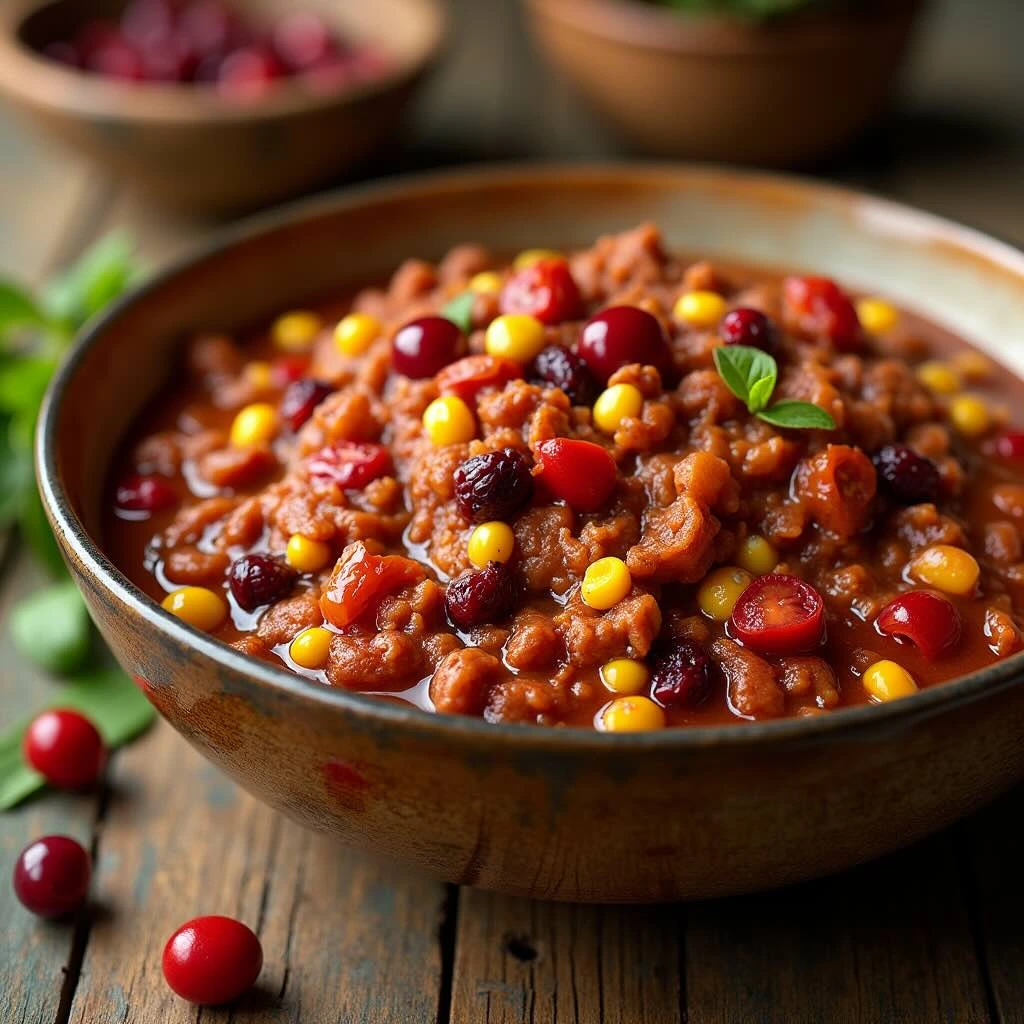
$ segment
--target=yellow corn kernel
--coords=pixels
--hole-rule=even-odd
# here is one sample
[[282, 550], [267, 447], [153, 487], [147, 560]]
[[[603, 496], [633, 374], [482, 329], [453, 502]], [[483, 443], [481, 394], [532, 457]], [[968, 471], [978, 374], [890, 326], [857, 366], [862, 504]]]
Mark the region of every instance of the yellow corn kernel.
[[254, 403], [244, 407], [236, 414], [230, 430], [230, 443], [236, 447], [246, 447], [269, 443], [278, 431], [278, 414], [274, 406], [267, 403]]
[[607, 732], [633, 732], [654, 731], [664, 728], [666, 723], [663, 709], [647, 697], [639, 696], [624, 696], [613, 699], [600, 710], [595, 719], [596, 729]]
[[253, 388], [261, 391], [271, 389], [273, 382], [272, 369], [269, 363], [264, 361], [251, 361], [244, 367], [244, 376]]
[[772, 572], [778, 564], [779, 558], [777, 550], [765, 537], [755, 534], [751, 534], [746, 537], [739, 547], [736, 554], [736, 562], [743, 569], [754, 575], [764, 575]]
[[302, 573], [310, 573], [318, 571], [327, 565], [331, 558], [332, 550], [329, 544], [309, 538], [300, 534], [295, 534], [290, 537], [286, 547], [286, 561], [289, 566]]
[[485, 348], [487, 353], [493, 356], [507, 358], [524, 364], [530, 362], [545, 346], [544, 325], [534, 317], [527, 314], [505, 314], [497, 317], [490, 323], [485, 334]]
[[625, 658], [619, 658], [608, 662], [600, 668], [600, 678], [607, 689], [619, 695], [628, 696], [639, 694], [647, 687], [650, 676], [648, 669], [641, 661]]
[[726, 300], [720, 295], [711, 291], [691, 291], [680, 296], [675, 303], [673, 309], [673, 316], [678, 320], [684, 321], [694, 327], [709, 328], [716, 326], [722, 319], [728, 308]]
[[704, 579], [697, 592], [697, 603], [702, 613], [717, 622], [724, 622], [730, 617], [735, 605], [739, 598], [752, 581], [751, 574], [744, 569], [733, 566], [723, 566], [710, 572]]
[[921, 383], [935, 393], [946, 395], [953, 394], [959, 390], [961, 385], [959, 376], [953, 368], [947, 364], [937, 361], [930, 361], [922, 364], [917, 368], [917, 377]]
[[511, 527], [499, 520], [481, 524], [474, 529], [468, 541], [468, 556], [473, 565], [481, 569], [492, 561], [504, 563], [511, 557], [515, 546], [515, 538]]
[[467, 442], [476, 435], [476, 424], [473, 414], [464, 401], [456, 396], [443, 396], [430, 403], [424, 412], [422, 422], [427, 435], [433, 444], [438, 447]]
[[185, 586], [171, 592], [162, 600], [162, 607], [187, 623], [203, 631], [210, 632], [218, 628], [228, 617], [228, 605], [220, 594], [204, 587], [194, 586]]
[[950, 545], [938, 544], [927, 548], [914, 558], [910, 564], [910, 571], [913, 576], [922, 582], [947, 593], [958, 595], [969, 595], [974, 592], [980, 573], [979, 565], [973, 556], [964, 550]]
[[370, 314], [354, 312], [342, 318], [337, 324], [334, 331], [335, 346], [342, 355], [352, 357], [364, 354], [375, 339], [381, 335], [383, 328], [379, 320]]
[[989, 380], [995, 375], [996, 369], [995, 365], [987, 356], [976, 350], [968, 349], [954, 354], [949, 363], [963, 379], [972, 382], [981, 382]]
[[322, 326], [322, 321], [318, 315], [309, 311], [300, 310], [290, 312], [279, 317], [274, 323], [271, 331], [272, 339], [276, 347], [287, 352], [300, 352], [308, 350], [312, 345]]
[[622, 383], [613, 385], [605, 390], [595, 402], [592, 413], [594, 422], [599, 429], [608, 434], [615, 434], [624, 419], [639, 417], [643, 404], [643, 396], [637, 387], [631, 384]]
[[581, 586], [581, 595], [585, 605], [598, 610], [608, 610], [629, 594], [632, 584], [631, 574], [625, 563], [619, 558], [610, 556], [599, 559], [587, 567]]
[[482, 294], [496, 294], [501, 291], [503, 284], [502, 278], [498, 273], [491, 271], [483, 271], [476, 274], [469, 280], [468, 285], [469, 290], [475, 293]]
[[515, 270], [523, 270], [542, 260], [556, 259], [564, 260], [566, 256], [561, 252], [556, 250], [545, 248], [532, 248], [520, 252], [516, 257], [513, 264]]
[[899, 321], [899, 311], [889, 303], [881, 299], [868, 297], [857, 301], [856, 310], [860, 324], [868, 332], [875, 335], [883, 334], [893, 329]]
[[333, 634], [327, 629], [320, 627], [311, 627], [304, 630], [294, 637], [289, 647], [289, 654], [292, 660], [299, 666], [307, 669], [316, 670], [321, 668], [327, 663], [330, 645]]
[[992, 421], [987, 405], [978, 397], [971, 395], [961, 395], [952, 399], [949, 410], [950, 419], [958, 431], [965, 436], [973, 438], [980, 437], [989, 431]]
[[886, 702], [908, 696], [918, 691], [917, 684], [911, 675], [901, 666], [890, 660], [880, 660], [867, 668], [862, 677], [862, 684], [873, 699], [880, 702]]

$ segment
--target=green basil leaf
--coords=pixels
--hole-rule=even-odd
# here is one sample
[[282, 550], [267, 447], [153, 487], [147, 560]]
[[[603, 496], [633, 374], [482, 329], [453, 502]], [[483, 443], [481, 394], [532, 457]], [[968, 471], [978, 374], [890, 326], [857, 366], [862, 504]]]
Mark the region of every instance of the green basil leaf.
[[91, 627], [85, 604], [73, 582], [66, 580], [43, 589], [25, 598], [13, 607], [9, 617], [10, 631], [16, 647], [23, 656], [45, 671], [58, 675], [67, 675], [83, 668], [89, 658], [91, 642]]
[[441, 315], [456, 324], [464, 334], [469, 334], [472, 330], [472, 316], [476, 298], [475, 292], [465, 291], [451, 300], [442, 308]]
[[115, 233], [102, 238], [91, 247], [70, 267], [52, 279], [44, 288], [42, 298], [44, 307], [52, 319], [58, 320], [72, 330], [76, 329], [120, 294], [137, 278], [138, 270], [132, 257], [132, 245], [124, 235]]
[[[51, 708], [64, 707], [77, 709], [94, 723], [109, 748], [121, 745], [144, 731], [154, 721], [155, 713], [142, 691], [119, 669], [112, 667], [100, 667], [82, 673], [73, 681], [58, 689], [45, 707]], [[45, 785], [44, 779], [24, 762], [21, 748], [24, 732], [30, 722], [26, 719], [0, 734], [0, 810], [9, 809]]]
[[766, 403], [776, 385], [778, 369], [775, 359], [761, 350], [750, 346], [720, 346], [714, 350], [714, 359], [717, 370], [730, 391], [750, 407], [751, 389], [758, 385], [758, 399], [763, 398]]
[[767, 406], [775, 385], [775, 379], [771, 377], [764, 377], [757, 381], [751, 386], [747, 402], [749, 411], [755, 414]]
[[46, 324], [46, 317], [31, 295], [9, 280], [0, 280], [0, 336], [11, 328], [25, 326], [42, 326]]
[[0, 365], [0, 411], [10, 413], [32, 412], [33, 417], [41, 404], [43, 396], [56, 367], [55, 362], [49, 358], [37, 356], [26, 356], [10, 360]]
[[756, 414], [763, 420], [779, 427], [799, 429], [820, 429], [831, 430], [837, 427], [833, 418], [825, 409], [811, 403], [793, 400], [782, 400]]

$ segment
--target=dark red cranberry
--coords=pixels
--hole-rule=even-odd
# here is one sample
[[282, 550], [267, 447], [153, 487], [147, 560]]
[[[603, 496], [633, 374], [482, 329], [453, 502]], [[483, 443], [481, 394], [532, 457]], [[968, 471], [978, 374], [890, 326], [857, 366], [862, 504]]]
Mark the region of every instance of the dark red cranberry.
[[807, 652], [817, 648], [825, 639], [824, 601], [816, 589], [798, 577], [782, 574], [768, 574], [754, 580], [741, 595], [734, 608], [729, 624], [731, 634], [749, 647], [761, 653], [783, 655]]
[[874, 455], [873, 460], [878, 476], [890, 497], [903, 504], [915, 504], [936, 501], [940, 495], [941, 481], [939, 471], [933, 462], [904, 445], [894, 444], [885, 446]]
[[611, 453], [599, 444], [577, 439], [555, 438], [541, 443], [537, 450], [537, 463], [540, 469], [539, 477], [552, 494], [565, 501], [573, 509], [580, 512], [596, 511], [607, 502], [615, 488], [618, 475], [617, 465]]
[[236, 1000], [253, 986], [262, 968], [263, 954], [260, 942], [254, 932], [243, 923], [225, 916], [213, 915], [195, 918], [180, 926], [170, 937], [164, 948], [162, 959], [163, 972], [168, 985], [181, 998], [200, 1005], [219, 1005]]
[[449, 584], [446, 596], [446, 607], [449, 619], [456, 628], [466, 631], [482, 625], [496, 623], [507, 617], [514, 609], [518, 596], [518, 589], [513, 575], [507, 564], [491, 561], [483, 570], [466, 572]]
[[78, 841], [70, 837], [61, 835], [48, 835], [35, 840], [22, 851], [15, 864], [12, 880], [13, 889], [18, 899], [30, 912], [45, 918], [57, 918], [77, 910], [86, 900], [91, 873], [90, 856]]
[[191, 80], [198, 64], [198, 59], [187, 38], [183, 33], [171, 33], [155, 40], [139, 44], [146, 79], [152, 81], [175, 82], [186, 82]]
[[500, 297], [500, 307], [503, 314], [530, 314], [545, 324], [551, 325], [578, 318], [582, 314], [583, 306], [581, 295], [567, 263], [560, 259], [547, 259], [536, 262], [517, 272], [506, 282]]
[[112, 36], [105, 42], [91, 49], [85, 59], [85, 69], [105, 77], [129, 81], [136, 81], [144, 79], [144, 67], [140, 53], [130, 41], [118, 34]]
[[126, 511], [151, 513], [171, 507], [177, 503], [177, 495], [171, 483], [163, 476], [151, 475], [133, 474], [122, 481], [117, 487], [115, 500], [117, 507]]
[[747, 307], [740, 307], [727, 313], [720, 324], [719, 331], [724, 343], [728, 345], [740, 345], [758, 348], [768, 352], [774, 351], [778, 345], [778, 332], [775, 324], [766, 314], [759, 310]]
[[121, 28], [125, 36], [137, 45], [144, 46], [163, 40], [170, 35], [174, 27], [174, 10], [168, 0], [134, 0], [125, 7], [120, 19]]
[[532, 366], [531, 379], [542, 386], [556, 387], [563, 391], [574, 405], [591, 405], [597, 396], [597, 385], [585, 361], [578, 355], [559, 345], [550, 345], [542, 350], [535, 359]]
[[225, 57], [218, 70], [217, 87], [221, 93], [231, 98], [246, 101], [261, 98], [284, 73], [284, 68], [269, 49], [257, 45], [238, 48]]
[[664, 707], [696, 707], [706, 699], [710, 686], [709, 659], [699, 644], [688, 639], [668, 643], [658, 654], [652, 667], [651, 678], [651, 690], [653, 698]]
[[1008, 461], [1024, 461], [1024, 431], [1016, 430], [1008, 430], [995, 438], [992, 443], [992, 448], [997, 456]]
[[387, 448], [381, 444], [341, 441], [322, 449], [308, 458], [307, 469], [312, 478], [333, 483], [343, 489], [361, 489], [374, 480], [391, 473], [393, 466], [390, 454]]
[[318, 405], [335, 390], [330, 385], [312, 378], [306, 377], [293, 382], [287, 387], [280, 404], [280, 415], [289, 425], [293, 431], [299, 430], [309, 419]]
[[452, 321], [440, 316], [426, 316], [407, 323], [397, 332], [392, 341], [392, 360], [394, 368], [397, 372], [413, 379], [426, 379], [434, 376], [460, 356], [465, 346], [465, 339], [460, 329]]
[[455, 470], [454, 481], [456, 503], [462, 515], [472, 522], [501, 521], [510, 523], [531, 501], [534, 491], [534, 484], [529, 462], [523, 454], [511, 447], [471, 457], [464, 462]]
[[307, 11], [295, 11], [280, 18], [272, 29], [272, 44], [278, 57], [286, 67], [295, 72], [305, 71], [316, 66], [332, 55], [335, 49], [335, 42], [325, 23], [317, 14]]
[[579, 354], [603, 385], [622, 366], [635, 363], [655, 366], [662, 375], [667, 375], [672, 366], [671, 353], [661, 323], [649, 312], [633, 306], [614, 306], [601, 311], [591, 318], [583, 328], [578, 345]]
[[785, 279], [783, 287], [784, 309], [787, 322], [796, 330], [812, 338], [827, 338], [838, 348], [843, 350], [855, 347], [859, 338], [860, 326], [856, 311], [849, 297], [830, 278], [810, 276], [794, 276]]
[[912, 591], [899, 596], [885, 606], [876, 619], [875, 626], [879, 633], [913, 643], [926, 657], [935, 658], [951, 652], [959, 643], [962, 631], [961, 615], [949, 600], [937, 594], [927, 591]]
[[55, 786], [71, 789], [78, 789], [93, 785], [100, 775], [105, 762], [106, 752], [102, 737], [91, 721], [74, 709], [53, 709], [41, 713], [28, 725], [23, 740], [23, 752], [26, 762]]
[[240, 608], [250, 612], [281, 599], [289, 593], [297, 577], [296, 572], [273, 556], [259, 554], [247, 554], [233, 561], [228, 571], [228, 580], [231, 591]]
[[224, 55], [230, 46], [234, 45], [241, 39], [240, 27], [234, 14], [222, 0], [194, 0], [182, 10], [179, 20], [180, 27], [187, 35], [193, 48], [199, 56]]

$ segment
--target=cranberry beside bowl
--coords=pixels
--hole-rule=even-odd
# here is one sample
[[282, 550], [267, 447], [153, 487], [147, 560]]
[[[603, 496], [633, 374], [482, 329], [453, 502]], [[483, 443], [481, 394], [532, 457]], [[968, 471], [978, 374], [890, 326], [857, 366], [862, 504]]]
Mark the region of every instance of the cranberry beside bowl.
[[[954, 521], [940, 513], [912, 513], [958, 485], [937, 424], [950, 399], [925, 394], [905, 367], [858, 367], [855, 350], [864, 331], [887, 331], [885, 303], [851, 309], [832, 277], [858, 297], [884, 297], [915, 326], [901, 341], [899, 359], [916, 362], [915, 339], [956, 335], [1016, 369], [1024, 362], [1012, 347], [1024, 329], [1024, 255], [967, 229], [887, 202], [800, 181], [704, 169], [593, 169], [466, 172], [361, 189], [302, 204], [235, 228], [129, 297], [89, 330], [52, 386], [41, 420], [37, 451], [44, 501], [70, 567], [105, 638], [163, 715], [206, 756], [260, 798], [305, 824], [456, 881], [544, 898], [635, 902], [702, 897], [760, 889], [830, 872], [909, 843], [980, 805], [1024, 775], [1024, 691], [1020, 656], [1013, 653], [1012, 599], [1001, 593], [993, 617], [969, 599], [963, 559], [910, 558], [911, 550], [957, 546]], [[574, 296], [562, 270], [546, 274], [547, 289], [525, 288], [529, 260], [501, 293], [511, 318], [485, 342], [480, 331], [463, 340], [433, 320], [436, 303], [409, 304], [399, 358], [409, 385], [391, 405], [395, 430], [313, 454], [314, 470], [341, 488], [358, 518], [358, 487], [384, 502], [391, 473], [402, 477], [418, 431], [455, 445], [494, 413], [494, 393], [555, 394], [555, 406], [574, 405], [573, 426], [536, 441], [533, 487], [512, 455], [458, 464], [451, 509], [438, 510], [436, 531], [450, 521], [489, 527], [480, 550], [501, 553], [506, 523], [562, 502], [599, 521], [610, 491], [595, 492], [605, 473], [618, 498], [634, 489], [597, 431], [629, 393], [662, 373], [678, 413], [716, 371], [689, 367], [712, 352], [716, 336], [738, 352], [772, 351], [781, 365], [777, 399], [826, 399], [791, 371], [798, 347], [827, 332], [843, 389], [859, 372], [923, 425], [912, 441], [925, 463], [879, 439], [874, 461], [786, 430], [775, 443], [767, 426], [742, 429], [795, 456], [809, 443], [803, 509], [838, 561], [875, 517], [894, 516], [885, 544], [858, 556], [885, 586], [839, 574], [832, 582], [814, 545], [773, 561], [760, 544], [719, 552], [723, 570], [677, 591], [644, 576], [665, 552], [658, 544], [625, 556], [639, 594], [656, 591], [669, 629], [649, 651], [641, 723], [622, 707], [599, 728], [512, 724], [513, 714], [439, 714], [366, 691], [334, 658], [339, 633], [373, 646], [376, 638], [350, 619], [348, 566], [373, 564], [374, 585], [437, 589], [411, 561], [386, 549], [345, 551], [321, 599], [330, 653], [311, 640], [300, 657], [329, 667], [323, 677], [247, 630], [268, 602], [289, 642], [313, 621], [287, 610], [287, 597], [308, 587], [309, 546], [277, 559], [280, 523], [269, 530], [270, 549], [236, 543], [214, 593], [156, 601], [152, 573], [206, 571], [212, 558], [132, 562], [130, 534], [149, 513], [202, 555], [174, 508], [135, 508], [148, 495], [189, 502], [172, 468], [162, 467], [174, 494], [139, 484], [151, 465], [116, 454], [159, 428], [160, 404], [187, 350], [203, 374], [217, 367], [195, 337], [260, 338], [270, 323], [287, 349], [310, 325], [302, 316], [275, 320], [282, 312], [312, 309], [388, 277], [411, 256], [435, 260], [470, 239], [502, 255], [545, 245], [576, 252], [645, 220], [658, 223], [666, 249], [721, 265], [786, 272], [782, 313], [770, 316], [762, 284], [734, 294], [697, 264], [679, 288], [690, 295], [663, 314], [690, 320], [672, 328], [674, 363], [650, 341], [651, 373], [615, 366], [617, 313], [582, 331], [569, 357], [539, 359], [519, 382], [514, 363], [559, 324], [586, 320], [593, 281]], [[309, 441], [337, 402], [314, 384], [280, 380], [261, 358], [278, 404], [254, 401], [222, 418], [234, 441], [258, 441], [276, 407], [281, 428]], [[521, 614], [498, 555], [448, 585], [448, 654], [480, 624]], [[596, 561], [582, 580], [581, 622], [622, 599], [620, 566]], [[1013, 542], [1003, 524], [977, 546], [982, 593], [997, 593], [992, 559]], [[764, 677], [772, 665], [789, 692], [770, 686], [774, 711], [728, 678], [742, 669]], [[449, 399], [414, 426], [401, 418], [414, 388]], [[649, 230], [606, 248], [603, 266], [634, 244], [630, 261], [657, 257]], [[594, 465], [584, 478], [556, 472], [566, 446], [585, 445]], [[1001, 459], [1012, 447], [994, 422], [991, 447], [972, 444], [965, 459]], [[390, 621], [411, 647], [429, 608], [406, 600], [407, 628]], [[1017, 491], [997, 466], [985, 482], [1009, 509]], [[608, 691], [636, 684], [636, 668], [606, 666]], [[833, 700], [825, 659], [841, 674], [848, 659], [861, 682], [840, 678], [842, 699]], [[689, 482], [704, 491], [721, 473], [697, 458]], [[210, 450], [206, 470], [234, 474], [239, 461]], [[949, 350], [965, 380], [987, 362]], [[969, 404], [950, 418], [969, 432], [977, 427], [978, 406]], [[729, 524], [747, 515], [720, 494], [716, 514]], [[502, 373], [480, 380], [482, 344]], [[587, 701], [588, 675], [568, 703], [591, 714]], [[558, 609], [534, 607], [538, 637]], [[747, 414], [737, 410], [723, 420], [733, 438]], [[122, 531], [109, 518], [114, 500], [126, 503]], [[219, 415], [182, 390], [198, 418]], [[816, 500], [840, 480], [844, 503]], [[274, 494], [299, 508], [286, 476]], [[409, 555], [415, 524], [392, 543]], [[443, 344], [445, 361], [425, 357], [430, 339]], [[650, 602], [637, 601], [637, 622], [654, 620]], [[464, 538], [447, 555], [462, 569]], [[609, 631], [578, 629], [597, 646]], [[654, 411], [639, 422], [653, 430], [664, 417]], [[713, 310], [716, 288], [730, 298]], [[840, 620], [838, 606], [864, 622]]]

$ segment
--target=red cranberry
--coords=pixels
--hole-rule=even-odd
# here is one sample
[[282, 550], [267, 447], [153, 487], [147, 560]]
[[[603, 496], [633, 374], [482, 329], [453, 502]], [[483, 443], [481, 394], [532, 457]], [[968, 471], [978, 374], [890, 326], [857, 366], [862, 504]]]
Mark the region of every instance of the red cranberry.
[[233, 51], [225, 57], [219, 68], [217, 84], [219, 92], [231, 98], [245, 101], [262, 98], [277, 79], [284, 75], [284, 69], [271, 51], [259, 46], [247, 46]]
[[1010, 461], [1024, 461], [1024, 431], [1014, 430], [1008, 430], [995, 438], [992, 443], [992, 447], [996, 455], [1003, 459]]
[[664, 707], [696, 707], [706, 699], [710, 686], [709, 663], [707, 656], [699, 644], [689, 640], [681, 640], [670, 645], [657, 656], [652, 667], [651, 677], [653, 698]]
[[263, 954], [259, 940], [253, 931], [241, 922], [225, 916], [213, 915], [194, 918], [180, 926], [170, 937], [164, 948], [162, 959], [163, 972], [168, 985], [181, 998], [200, 1005], [220, 1005], [237, 999], [253, 986], [262, 968]]
[[891, 497], [903, 504], [915, 504], [936, 501], [940, 495], [941, 481], [939, 471], [933, 462], [904, 445], [886, 445], [874, 455], [873, 460], [879, 478]]
[[720, 324], [719, 332], [725, 344], [746, 346], [758, 348], [768, 352], [774, 351], [778, 344], [778, 332], [775, 324], [767, 315], [759, 310], [747, 307], [741, 307], [728, 312]]
[[885, 606], [876, 619], [875, 626], [879, 633], [914, 643], [926, 657], [935, 658], [951, 652], [959, 643], [962, 631], [961, 615], [949, 600], [937, 594], [926, 591], [912, 591], [899, 596]]
[[479, 523], [497, 520], [510, 523], [531, 501], [534, 491], [534, 483], [529, 463], [523, 454], [511, 447], [479, 455], [465, 461], [455, 470], [454, 483], [456, 503], [461, 514], [470, 521]]
[[85, 60], [85, 69], [109, 78], [130, 81], [142, 80], [144, 76], [144, 68], [141, 56], [137, 50], [130, 42], [119, 35], [114, 35], [105, 42], [90, 50]]
[[330, 385], [312, 378], [306, 377], [291, 383], [286, 390], [280, 404], [280, 414], [294, 432], [299, 430], [309, 419], [318, 405], [335, 390]]
[[522, 377], [522, 369], [518, 363], [510, 359], [483, 354], [466, 356], [443, 368], [436, 376], [436, 384], [441, 393], [455, 394], [469, 404], [474, 403], [479, 392], [487, 388], [502, 389], [511, 381]]
[[461, 355], [465, 344], [465, 339], [460, 329], [452, 321], [440, 316], [426, 316], [407, 323], [397, 332], [392, 341], [392, 360], [394, 368], [397, 372], [413, 379], [432, 378]]
[[614, 458], [608, 450], [596, 443], [576, 439], [554, 438], [539, 444], [536, 455], [540, 478], [551, 492], [578, 512], [592, 512], [604, 505], [615, 489], [618, 473]]
[[284, 15], [272, 29], [272, 44], [277, 55], [287, 68], [297, 72], [310, 69], [331, 56], [335, 48], [335, 42], [323, 21], [316, 13], [298, 11]]
[[323, 448], [308, 458], [307, 469], [312, 478], [333, 483], [342, 489], [361, 489], [374, 480], [391, 473], [393, 467], [390, 454], [385, 446], [374, 443], [361, 443], [342, 441]]
[[507, 564], [491, 561], [483, 570], [466, 572], [450, 583], [446, 595], [446, 607], [449, 619], [456, 628], [466, 631], [482, 625], [496, 623], [507, 617], [514, 610], [518, 595], [518, 589], [513, 575]]
[[145, 78], [151, 81], [176, 82], [186, 82], [191, 80], [196, 70], [198, 59], [184, 33], [171, 33], [166, 36], [139, 44], [143, 62]]
[[835, 282], [828, 278], [811, 276], [794, 276], [785, 279], [783, 287], [784, 309], [787, 321], [797, 330], [813, 338], [825, 337], [841, 350], [855, 347], [859, 337], [860, 325], [855, 309], [851, 301]]
[[118, 508], [128, 511], [152, 513], [175, 505], [178, 499], [174, 488], [166, 478], [155, 475], [132, 474], [117, 486], [115, 501]]
[[579, 356], [559, 345], [552, 345], [543, 349], [535, 358], [532, 368], [531, 379], [542, 386], [559, 387], [574, 405], [591, 405], [597, 396], [596, 383], [585, 361]]
[[220, 0], [195, 0], [182, 10], [178, 23], [188, 37], [194, 50], [202, 57], [213, 55], [223, 55], [230, 46], [238, 42], [241, 33], [235, 17], [228, 7]]
[[402, 556], [372, 554], [362, 542], [353, 542], [347, 546], [338, 560], [327, 584], [320, 597], [320, 609], [325, 618], [340, 629], [344, 629], [375, 607], [383, 597], [419, 583], [425, 578], [425, 571], [419, 563]]
[[293, 570], [276, 558], [260, 554], [248, 554], [240, 557], [233, 561], [228, 571], [229, 588], [240, 608], [250, 612], [281, 599], [289, 593], [297, 576]]
[[672, 366], [671, 352], [660, 322], [649, 312], [633, 306], [614, 306], [601, 311], [591, 318], [583, 328], [578, 345], [579, 353], [602, 383], [623, 366], [635, 363], [655, 366], [662, 375], [667, 375]]
[[547, 259], [538, 261], [514, 274], [506, 283], [501, 294], [500, 302], [501, 312], [508, 314], [516, 313], [532, 315], [543, 323], [550, 325], [577, 318], [581, 315], [583, 306], [581, 295], [566, 261], [559, 259]]
[[86, 900], [91, 873], [90, 857], [82, 845], [73, 838], [61, 835], [51, 835], [37, 839], [23, 850], [16, 861], [12, 881], [14, 891], [19, 901], [31, 912], [44, 918], [57, 918], [77, 910]]
[[825, 635], [824, 601], [815, 588], [797, 577], [783, 574], [770, 574], [755, 579], [740, 596], [729, 622], [732, 635], [759, 653], [784, 655], [811, 651], [823, 642]]
[[103, 768], [106, 754], [102, 737], [89, 719], [73, 709], [53, 709], [41, 713], [28, 725], [23, 742], [23, 753], [28, 764], [55, 786], [72, 789], [84, 788], [96, 782]]
[[125, 7], [120, 19], [121, 28], [125, 36], [136, 44], [145, 46], [164, 39], [172, 32], [174, 25], [174, 12], [170, 3], [165, 0], [134, 0]]

